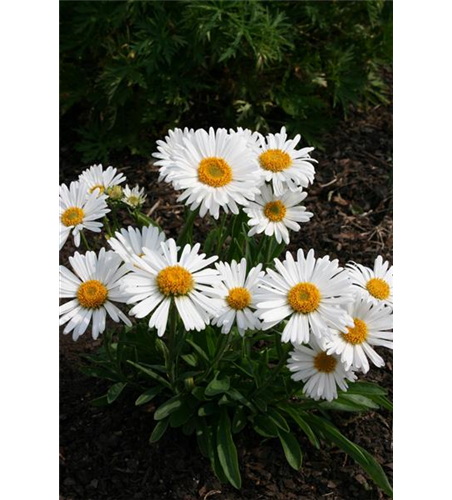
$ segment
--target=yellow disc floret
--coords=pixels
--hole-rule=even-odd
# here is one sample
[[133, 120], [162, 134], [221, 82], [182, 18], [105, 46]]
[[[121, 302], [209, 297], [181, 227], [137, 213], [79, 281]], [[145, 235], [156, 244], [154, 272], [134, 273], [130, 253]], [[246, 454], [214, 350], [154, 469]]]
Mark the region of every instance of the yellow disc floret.
[[108, 290], [104, 284], [97, 280], [90, 280], [81, 284], [78, 289], [77, 294], [77, 298], [81, 306], [85, 308], [92, 309], [96, 309], [102, 306], [106, 301], [108, 297]]
[[250, 292], [246, 288], [240, 287], [236, 287], [238, 288], [233, 288], [229, 290], [229, 294], [226, 298], [228, 305], [233, 309], [238, 310], [242, 310], [250, 305], [252, 300]]
[[306, 314], [315, 311], [319, 306], [321, 299], [321, 294], [317, 287], [311, 283], [305, 282], [303, 283], [299, 283], [290, 289], [288, 296], [288, 302], [294, 311]]
[[281, 201], [277, 200], [267, 203], [264, 207], [264, 214], [270, 221], [275, 222], [279, 222], [283, 220], [286, 214], [286, 207]]
[[385, 300], [389, 297], [390, 293], [390, 287], [388, 283], [384, 280], [380, 278], [372, 278], [366, 283], [366, 288], [371, 295], [376, 298], [380, 300]]
[[66, 227], [75, 226], [82, 223], [85, 214], [82, 208], [76, 207], [71, 207], [66, 209], [61, 216], [61, 221]]
[[201, 160], [198, 167], [198, 180], [204, 184], [214, 187], [221, 187], [230, 183], [233, 179], [232, 170], [228, 163], [224, 159], [217, 157], [209, 157]]
[[314, 366], [318, 372], [326, 373], [330, 373], [334, 371], [336, 367], [338, 361], [333, 356], [329, 355], [325, 352], [320, 352], [313, 358]]
[[352, 328], [348, 327], [348, 333], [342, 333], [342, 338], [347, 342], [351, 344], [355, 345], [363, 343], [366, 339], [368, 334], [368, 330], [367, 325], [364, 321], [354, 317], [354, 322], [355, 326]]
[[289, 154], [285, 152], [280, 149], [269, 149], [261, 154], [259, 157], [259, 162], [261, 167], [265, 170], [276, 172], [280, 172], [285, 170], [291, 166], [292, 160]]
[[156, 281], [157, 281], [157, 285], [162, 294], [169, 296], [180, 296], [188, 294], [193, 288], [193, 278], [190, 272], [184, 268], [178, 265], [174, 265], [165, 268], [158, 273]]

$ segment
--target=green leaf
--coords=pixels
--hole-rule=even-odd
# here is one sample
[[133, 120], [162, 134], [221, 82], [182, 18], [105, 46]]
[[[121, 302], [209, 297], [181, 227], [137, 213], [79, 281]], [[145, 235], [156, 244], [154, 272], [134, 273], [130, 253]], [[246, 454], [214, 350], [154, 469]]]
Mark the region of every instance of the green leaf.
[[380, 464], [367, 451], [351, 441], [343, 435], [340, 431], [324, 418], [310, 414], [305, 418], [313, 425], [320, 430], [325, 437], [334, 443], [354, 459], [369, 475], [382, 490], [388, 495], [392, 497], [392, 488], [387, 477]]
[[181, 426], [187, 422], [193, 414], [194, 408], [189, 405], [186, 401], [183, 401], [181, 406], [176, 410], [171, 413], [169, 420], [170, 420], [170, 424], [172, 428], [177, 428]]
[[205, 401], [205, 395], [204, 388], [199, 386], [196, 386], [191, 392], [191, 393], [194, 397], [200, 401]]
[[270, 407], [268, 407], [267, 412], [267, 416], [272, 420], [275, 425], [281, 429], [286, 432], [290, 432], [290, 428], [287, 422], [283, 416], [274, 408]]
[[206, 353], [201, 347], [192, 340], [190, 339], [186, 339], [186, 342], [193, 347], [193, 348], [205, 361], [209, 362], [210, 360], [209, 356]]
[[256, 409], [252, 403], [239, 392], [239, 391], [234, 388], [230, 388], [227, 392], [228, 395], [234, 400], [239, 402], [245, 406], [246, 406], [254, 413], [256, 413]]
[[268, 408], [267, 405], [267, 404], [262, 398], [256, 397], [252, 400], [256, 406], [262, 413], [266, 413]]
[[384, 396], [387, 395], [387, 391], [383, 388], [375, 384], [368, 382], [354, 382], [349, 384], [348, 390], [343, 394], [360, 394], [366, 396], [376, 395], [380, 395]]
[[138, 406], [145, 404], [149, 402], [163, 390], [164, 389], [160, 386], [156, 386], [146, 391], [139, 396], [135, 402], [135, 405]]
[[216, 436], [217, 430], [207, 425], [205, 418], [196, 418], [196, 433], [198, 445], [202, 454], [210, 460], [211, 466], [215, 474], [221, 482], [228, 482], [227, 478], [224, 473], [218, 457], [216, 442]]
[[196, 418], [195, 421], [196, 433], [198, 445], [201, 452], [205, 457], [209, 458], [213, 458], [212, 444], [210, 438], [209, 430], [205, 418]]
[[393, 411], [393, 405], [392, 403], [387, 397], [383, 396], [372, 396], [372, 400], [380, 406], [390, 411]]
[[119, 396], [127, 384], [125, 383], [119, 382], [110, 387], [107, 393], [107, 400], [109, 404], [113, 403]]
[[181, 355], [181, 358], [189, 365], [193, 367], [196, 367], [198, 363], [198, 359], [196, 355], [192, 353], [189, 354]]
[[345, 394], [341, 395], [342, 400], [347, 400], [352, 402], [358, 405], [360, 405], [364, 408], [374, 409], [378, 409], [379, 405], [377, 404], [371, 399], [367, 397], [357, 394]]
[[278, 436], [282, 445], [286, 459], [290, 466], [294, 469], [298, 471], [300, 469], [302, 462], [302, 453], [298, 442], [292, 433], [286, 432], [280, 428], [277, 428]]
[[168, 427], [169, 421], [169, 419], [165, 419], [159, 421], [154, 428], [149, 440], [151, 444], [152, 443], [159, 441], [166, 431]]
[[246, 413], [243, 407], [238, 405], [234, 413], [232, 424], [232, 431], [234, 434], [238, 433], [242, 431], [246, 425], [247, 421]]
[[260, 414], [253, 417], [252, 423], [254, 430], [260, 435], [264, 437], [270, 438], [274, 438], [278, 436], [278, 429], [274, 422], [265, 415]]
[[300, 411], [288, 404], [280, 405], [280, 408], [287, 413], [306, 435], [312, 444], [318, 449], [320, 448], [319, 442], [314, 432], [309, 425], [303, 418], [304, 412]]
[[156, 373], [150, 369], [143, 366], [128, 359], [128, 363], [158, 382], [168, 388], [171, 389], [171, 384], [161, 376]]
[[218, 410], [218, 406], [216, 402], [208, 402], [206, 403], [198, 409], [198, 416], [202, 417], [211, 415], [217, 411]]
[[103, 407], [108, 405], [109, 404], [108, 402], [107, 395], [103, 395], [103, 396], [91, 400], [90, 404], [95, 407]]
[[221, 378], [218, 378], [221, 373], [217, 372], [211, 382], [207, 386], [205, 390], [205, 395], [210, 397], [213, 396], [224, 393], [228, 391], [230, 387], [230, 380], [228, 376], [225, 376]]
[[165, 402], [157, 409], [154, 415], [154, 420], [162, 420], [169, 416], [173, 412], [180, 408], [183, 402], [183, 398], [179, 395], [173, 397]]
[[226, 409], [224, 407], [221, 412], [221, 413], [216, 435], [218, 457], [225, 475], [231, 484], [237, 489], [241, 489], [241, 479], [238, 462], [237, 452], [231, 432], [231, 424], [229, 416]]

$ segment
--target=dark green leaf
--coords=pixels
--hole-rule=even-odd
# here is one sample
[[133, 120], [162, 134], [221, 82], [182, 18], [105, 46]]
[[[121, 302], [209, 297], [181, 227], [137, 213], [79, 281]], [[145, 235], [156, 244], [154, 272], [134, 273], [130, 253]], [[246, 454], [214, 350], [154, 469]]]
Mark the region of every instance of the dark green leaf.
[[254, 417], [252, 423], [254, 430], [260, 435], [264, 437], [273, 438], [278, 436], [278, 428], [271, 419], [264, 415], [260, 414]]
[[137, 406], [145, 404], [149, 402], [163, 390], [164, 389], [160, 386], [156, 386], [146, 391], [139, 396], [135, 402], [136, 407]]
[[113, 403], [119, 396], [127, 384], [125, 383], [119, 382], [110, 387], [107, 393], [107, 400], [109, 404]]
[[182, 397], [179, 395], [173, 397], [161, 405], [156, 411], [154, 415], [154, 420], [162, 420], [181, 407], [183, 401]]
[[94, 399], [90, 402], [92, 406], [97, 407], [103, 407], [108, 405], [109, 404], [108, 402], [107, 395], [104, 395], [100, 397]]
[[181, 358], [189, 365], [193, 367], [196, 367], [198, 363], [198, 359], [196, 355], [192, 353], [189, 354], [181, 355]]
[[156, 373], [150, 369], [143, 366], [128, 359], [128, 363], [135, 367], [139, 370], [166, 387], [170, 389], [171, 389], [171, 384], [161, 376]]
[[354, 459], [370, 476], [381, 489], [390, 496], [392, 496], [392, 488], [385, 473], [379, 463], [365, 450], [358, 445], [352, 442], [347, 438], [336, 428], [329, 422], [326, 419], [310, 414], [305, 417], [312, 425], [321, 430], [323, 435], [334, 443]]
[[241, 479], [238, 462], [237, 452], [231, 432], [231, 424], [229, 416], [226, 409], [223, 408], [220, 415], [219, 424], [217, 428], [216, 437], [217, 451], [220, 463], [225, 475], [229, 481], [235, 488], [240, 489], [241, 487]]
[[319, 450], [320, 446], [318, 440], [314, 432], [309, 425], [304, 419], [304, 412], [303, 412], [295, 407], [288, 404], [286, 404], [279, 407], [288, 414], [306, 435], [312, 444]]
[[234, 414], [232, 424], [232, 431], [234, 434], [238, 433], [242, 431], [246, 425], [247, 421], [246, 413], [243, 407], [241, 406], [237, 406], [235, 411]]
[[152, 443], [159, 441], [166, 431], [168, 427], [169, 419], [159, 420], [154, 428], [149, 440]]
[[275, 425], [281, 429], [286, 432], [290, 432], [290, 429], [288, 424], [284, 417], [276, 409], [272, 407], [268, 407], [267, 413], [266, 415], [272, 420]]
[[205, 395], [209, 397], [224, 393], [228, 391], [230, 387], [230, 380], [228, 376], [224, 376], [220, 378], [219, 372], [217, 372], [212, 380], [207, 386], [205, 390]]
[[300, 469], [302, 462], [302, 453], [298, 442], [292, 433], [283, 431], [281, 428], [277, 428], [278, 436], [282, 445], [287, 461], [292, 468], [298, 471]]
[[380, 395], [384, 396], [388, 393], [385, 389], [375, 384], [368, 382], [364, 382], [358, 381], [360, 382], [349, 383], [348, 389], [345, 394], [360, 394], [366, 396], [376, 395]]

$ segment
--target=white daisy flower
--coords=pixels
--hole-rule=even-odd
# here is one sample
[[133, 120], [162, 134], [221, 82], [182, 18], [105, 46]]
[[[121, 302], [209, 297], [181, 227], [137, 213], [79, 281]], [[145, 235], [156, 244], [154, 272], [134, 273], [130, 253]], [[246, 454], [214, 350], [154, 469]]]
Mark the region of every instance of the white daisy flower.
[[168, 131], [168, 135], [165, 137], [165, 141], [159, 140], [157, 142], [157, 148], [159, 150], [151, 155], [159, 160], [155, 162], [155, 165], [160, 166], [160, 172], [159, 181], [164, 180], [170, 167], [174, 165], [174, 160], [173, 156], [176, 149], [180, 146], [184, 145], [183, 138], [190, 138], [194, 133], [194, 129], [188, 129], [187, 127], [183, 129], [177, 128]]
[[259, 171], [254, 153], [248, 148], [244, 139], [239, 135], [229, 135], [225, 129], [214, 130], [210, 128], [209, 133], [202, 129], [198, 130], [191, 136], [183, 139], [184, 146], [176, 149], [173, 156], [174, 162], [165, 172], [167, 182], [172, 182], [174, 188], [184, 190], [177, 201], [185, 201], [193, 211], [200, 207], [201, 218], [208, 212], [218, 220], [220, 207], [227, 212], [238, 214], [239, 210], [238, 205], [248, 205], [249, 200], [253, 200], [258, 193], [260, 184]]
[[72, 230], [75, 246], [80, 246], [80, 232], [84, 229], [95, 232], [99, 232], [104, 224], [96, 221], [104, 216], [111, 210], [107, 207], [105, 195], [99, 195], [96, 193], [86, 194], [87, 189], [86, 184], [75, 181], [70, 184], [69, 188], [64, 184], [60, 185], [59, 198], [60, 223], [59, 227], [60, 237], [60, 251]]
[[215, 256], [206, 259], [204, 254], [197, 254], [200, 248], [199, 244], [192, 246], [186, 244], [179, 259], [176, 244], [173, 238], [161, 243], [162, 256], [143, 247], [144, 255], [140, 257], [132, 257], [134, 264], [127, 264], [131, 272], [124, 279], [124, 291], [130, 295], [128, 302], [136, 304], [129, 313], [138, 318], [142, 318], [151, 314], [149, 321], [149, 328], [157, 328], [158, 336], [162, 336], [166, 329], [170, 306], [173, 299], [186, 330], [202, 331], [209, 322], [211, 317], [216, 315], [219, 308], [219, 301], [206, 296], [205, 291], [209, 292], [211, 288], [218, 280], [218, 271], [206, 267], [219, 258]]
[[127, 184], [123, 191], [123, 196], [122, 201], [131, 207], [136, 208], [142, 206], [145, 201], [147, 197], [144, 193], [145, 192], [144, 187], [140, 189], [138, 185], [131, 189]]
[[247, 277], [247, 264], [244, 257], [238, 264], [234, 259], [231, 264], [222, 262], [215, 264], [220, 276], [221, 282], [216, 284], [210, 295], [221, 300], [221, 308], [218, 313], [218, 316], [212, 320], [212, 325], [217, 325], [222, 327], [221, 332], [225, 334], [229, 333], [235, 321], [240, 335], [244, 335], [246, 330], [253, 330], [260, 329], [260, 321], [254, 313], [255, 306], [254, 295], [258, 288], [261, 279], [265, 274], [262, 270], [262, 264], [252, 268]]
[[292, 191], [296, 191], [301, 187], [305, 188], [314, 181], [315, 170], [311, 162], [317, 162], [308, 155], [315, 148], [309, 147], [303, 148], [299, 150], [295, 149], [301, 137], [298, 135], [293, 139], [287, 139], [286, 127], [282, 127], [280, 133], [270, 134], [265, 138], [261, 137], [259, 141], [259, 148], [255, 149], [263, 178], [268, 182], [272, 182], [274, 191], [276, 195], [282, 195], [287, 187]]
[[380, 367], [384, 366], [384, 360], [376, 352], [372, 346], [383, 346], [392, 349], [393, 345], [392, 341], [393, 337], [392, 329], [393, 323], [392, 309], [380, 304], [376, 306], [369, 302], [364, 298], [359, 298], [353, 303], [348, 305], [347, 309], [349, 314], [354, 318], [354, 327], [344, 328], [334, 332], [333, 336], [325, 341], [328, 354], [339, 354], [345, 365], [346, 369], [351, 368], [367, 373], [369, 370], [369, 365], [368, 358], [375, 366]]
[[123, 321], [126, 325], [131, 326], [129, 318], [112, 303], [115, 302], [126, 302], [127, 297], [120, 289], [121, 280], [127, 271], [126, 267], [122, 263], [120, 256], [112, 251], [106, 251], [103, 247], [97, 256], [95, 252], [90, 251], [83, 255], [77, 252], [69, 260], [75, 274], [64, 266], [60, 266], [60, 297], [73, 299], [60, 306], [60, 325], [68, 323], [64, 329], [64, 335], [72, 331], [73, 340], [77, 340], [86, 330], [92, 319], [92, 338], [97, 339], [100, 333], [104, 333], [107, 313], [116, 322]]
[[393, 307], [393, 266], [390, 266], [388, 261], [384, 262], [382, 256], [378, 256], [375, 261], [373, 270], [360, 264], [352, 262], [347, 265], [350, 278], [352, 283], [359, 294], [375, 305], [384, 304]]
[[287, 245], [290, 241], [289, 230], [300, 231], [300, 225], [296, 222], [308, 222], [313, 215], [313, 213], [306, 211], [306, 207], [299, 205], [306, 197], [308, 193], [299, 191], [297, 192], [286, 191], [283, 195], [278, 196], [273, 193], [270, 185], [264, 184], [261, 188], [261, 193], [257, 196], [255, 201], [250, 203], [249, 207], [245, 207], [244, 211], [249, 217], [248, 225], [253, 227], [248, 233], [248, 237], [265, 232], [268, 237], [274, 235], [279, 244], [283, 239]]
[[303, 393], [315, 400], [323, 399], [330, 401], [338, 398], [337, 387], [344, 391], [348, 389], [347, 380], [354, 382], [357, 378], [352, 370], [346, 370], [339, 356], [325, 352], [313, 338], [310, 342], [310, 346], [299, 345], [294, 347], [294, 351], [290, 352], [290, 356], [287, 364], [288, 370], [294, 373], [290, 377], [296, 381], [304, 381]]
[[87, 169], [79, 175], [79, 180], [85, 182], [89, 193], [93, 193], [97, 189], [99, 194], [108, 194], [107, 190], [115, 186], [120, 184], [126, 180], [126, 177], [121, 173], [117, 174], [117, 169], [111, 166], [109, 166], [104, 172], [103, 167], [100, 163], [99, 165], [94, 165]]
[[254, 150], [259, 147], [259, 141], [264, 138], [259, 132], [250, 130], [250, 129], [239, 127], [236, 129], [230, 129], [229, 132], [230, 135], [234, 135], [236, 134], [242, 137], [246, 142], [248, 146]]
[[115, 233], [115, 237], [110, 238], [108, 242], [114, 251], [120, 255], [124, 262], [133, 264], [133, 256], [143, 257], [144, 253], [144, 248], [162, 254], [161, 246], [161, 242], [165, 241], [166, 237], [164, 233], [154, 226], [144, 227], [141, 230], [130, 226], [127, 229], [123, 228]]
[[283, 263], [278, 259], [274, 259], [276, 271], [267, 268], [267, 275], [262, 279], [261, 290], [256, 300], [257, 304], [258, 315], [264, 322], [262, 326], [263, 330], [271, 328], [285, 319], [289, 318], [282, 334], [282, 341], [301, 344], [310, 341], [310, 329], [318, 339], [330, 334], [328, 327], [332, 326], [341, 329], [353, 325], [353, 320], [341, 306], [353, 300], [353, 291], [348, 276], [344, 269], [339, 267], [337, 260], [330, 261], [329, 255], [315, 260], [313, 250], [310, 250], [306, 257], [301, 249], [297, 253], [297, 262], [289, 252], [286, 253], [286, 259]]

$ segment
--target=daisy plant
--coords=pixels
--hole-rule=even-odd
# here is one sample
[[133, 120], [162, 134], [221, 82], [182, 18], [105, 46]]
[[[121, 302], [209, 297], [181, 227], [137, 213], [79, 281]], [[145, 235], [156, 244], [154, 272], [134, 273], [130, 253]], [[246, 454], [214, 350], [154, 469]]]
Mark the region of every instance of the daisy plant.
[[[361, 378], [371, 369], [384, 367], [384, 349], [392, 349], [393, 288], [391, 266], [378, 255], [372, 268], [355, 262], [343, 263], [298, 244], [287, 251], [286, 245], [299, 234], [314, 215], [309, 209], [309, 186], [316, 176], [310, 147], [300, 147], [301, 136], [289, 139], [285, 130], [266, 136], [248, 129], [212, 130], [175, 129], [157, 143], [156, 160], [160, 182], [170, 183], [186, 206], [185, 221], [176, 234], [167, 234], [146, 212], [147, 199], [154, 197], [143, 187], [120, 186], [127, 179], [117, 168], [94, 166], [82, 173], [78, 181], [60, 187], [60, 248], [75, 251], [68, 237], [72, 231], [76, 248], [83, 243], [87, 253], [75, 252], [61, 268], [61, 323], [76, 341], [83, 334], [102, 339], [101, 348], [86, 357], [83, 373], [108, 380], [109, 390], [92, 402], [97, 406], [127, 403], [133, 395], [137, 406], [148, 406], [155, 422], [149, 439], [152, 444], [168, 433], [192, 434], [220, 480], [240, 489], [242, 481], [235, 437], [242, 432], [254, 432], [263, 438], [279, 441], [289, 465], [299, 472], [304, 454], [298, 437], [304, 433], [312, 447], [331, 442], [350, 455], [389, 496], [392, 490], [382, 466], [364, 449], [350, 440], [333, 425], [335, 412], [389, 411], [392, 407], [386, 389]], [[210, 230], [201, 243], [195, 240], [193, 228], [197, 217], [206, 219], [202, 225]]]

